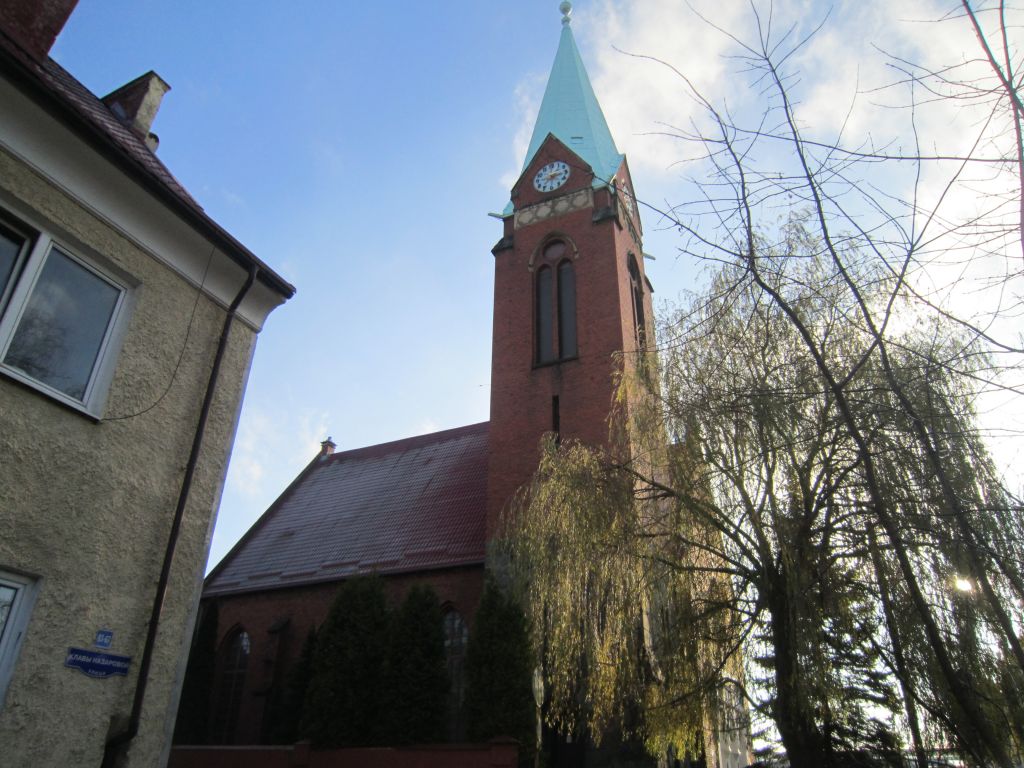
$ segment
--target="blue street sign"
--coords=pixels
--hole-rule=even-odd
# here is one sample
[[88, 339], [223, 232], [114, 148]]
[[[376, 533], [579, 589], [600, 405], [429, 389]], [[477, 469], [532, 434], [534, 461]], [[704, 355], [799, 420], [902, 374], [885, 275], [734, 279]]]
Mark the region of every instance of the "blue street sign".
[[96, 678], [104, 678], [114, 675], [127, 676], [128, 668], [132, 657], [111, 654], [71, 647], [68, 651], [64, 664], [67, 667], [81, 671], [85, 675]]
[[98, 630], [95, 637], [94, 646], [101, 648], [111, 648], [113, 637], [113, 631], [109, 630]]

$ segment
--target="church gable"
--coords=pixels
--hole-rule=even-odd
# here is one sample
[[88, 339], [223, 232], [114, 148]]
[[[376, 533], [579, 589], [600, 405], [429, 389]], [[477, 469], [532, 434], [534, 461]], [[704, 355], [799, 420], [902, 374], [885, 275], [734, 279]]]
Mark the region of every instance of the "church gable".
[[582, 189], [589, 189], [594, 176], [594, 170], [584, 159], [554, 135], [549, 134], [512, 189], [511, 196], [514, 206], [518, 210], [550, 198], [555, 195], [560, 196]]
[[484, 546], [488, 423], [483, 423], [383, 444], [317, 457], [208, 577], [204, 597], [338, 580], [365, 573], [392, 574], [483, 563]]
[[510, 205], [513, 211], [514, 230], [540, 222], [572, 211], [593, 208], [595, 199], [593, 185], [595, 174], [590, 165], [551, 133], [547, 138], [512, 189]]

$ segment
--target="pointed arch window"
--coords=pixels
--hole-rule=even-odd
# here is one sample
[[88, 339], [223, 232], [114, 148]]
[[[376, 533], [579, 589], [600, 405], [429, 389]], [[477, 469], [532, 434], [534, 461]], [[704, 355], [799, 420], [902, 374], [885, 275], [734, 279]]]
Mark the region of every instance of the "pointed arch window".
[[468, 626], [458, 610], [450, 609], [444, 615], [444, 628], [446, 663], [450, 683], [449, 696], [449, 737], [454, 741], [462, 740], [465, 736], [464, 708], [465, 692], [465, 677], [464, 673], [466, 649], [468, 642]]
[[628, 269], [630, 278], [635, 332], [638, 348], [643, 349], [646, 345], [646, 322], [644, 306], [643, 280], [634, 254], [629, 253]]
[[558, 266], [558, 320], [559, 356], [563, 359], [576, 356], [577, 350], [576, 305], [576, 285], [574, 268], [570, 260], [564, 260]]
[[551, 267], [543, 266], [538, 270], [536, 278], [536, 359], [538, 363], [547, 363], [555, 360], [553, 341], [553, 316], [552, 312], [553, 294], [553, 273]]
[[544, 246], [542, 253], [543, 265], [537, 270], [535, 280], [535, 360], [537, 364], [545, 364], [577, 357], [576, 284], [574, 265], [568, 256], [569, 248], [564, 240], [552, 240]]
[[238, 628], [232, 632], [222, 645], [220, 655], [213, 716], [213, 734], [216, 742], [227, 744], [235, 741], [251, 648], [250, 636], [244, 629]]

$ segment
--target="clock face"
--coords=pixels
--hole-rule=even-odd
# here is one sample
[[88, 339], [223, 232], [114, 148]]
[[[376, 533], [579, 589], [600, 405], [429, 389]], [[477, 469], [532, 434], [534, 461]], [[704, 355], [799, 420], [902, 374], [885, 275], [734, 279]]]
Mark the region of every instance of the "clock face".
[[637, 214], [637, 209], [634, 196], [629, 186], [623, 181], [620, 191], [621, 197], [627, 211], [631, 217], [636, 218]]
[[570, 168], [564, 161], [553, 161], [542, 167], [535, 176], [533, 182], [535, 189], [541, 192], [550, 192], [555, 190], [562, 186], [568, 179], [570, 174]]

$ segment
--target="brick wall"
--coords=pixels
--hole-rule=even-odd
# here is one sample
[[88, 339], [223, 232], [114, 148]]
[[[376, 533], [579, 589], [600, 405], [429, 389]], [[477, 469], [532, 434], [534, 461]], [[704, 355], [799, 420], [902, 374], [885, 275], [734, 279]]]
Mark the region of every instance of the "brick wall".
[[[280, 686], [286, 682], [288, 672], [297, 659], [310, 630], [320, 626], [326, 617], [339, 587], [339, 581], [284, 589], [240, 594], [215, 598], [218, 604], [218, 648], [236, 628], [243, 628], [250, 636], [251, 647], [235, 742], [241, 744], [264, 744], [268, 737], [265, 713], [275, 685]], [[483, 565], [395, 575], [383, 577], [390, 607], [396, 607], [415, 584], [429, 585], [437, 593], [442, 605], [458, 611], [471, 626], [483, 589], [484, 573]]]

